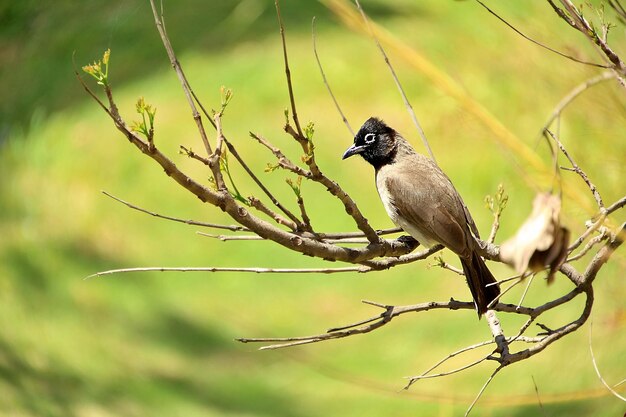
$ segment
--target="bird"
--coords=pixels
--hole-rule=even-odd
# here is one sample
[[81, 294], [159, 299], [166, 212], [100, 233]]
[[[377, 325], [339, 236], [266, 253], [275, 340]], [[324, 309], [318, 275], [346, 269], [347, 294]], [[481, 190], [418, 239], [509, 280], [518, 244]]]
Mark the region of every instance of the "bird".
[[343, 153], [342, 160], [357, 154], [374, 167], [376, 188], [385, 209], [394, 224], [402, 229], [424, 246], [429, 247], [440, 244], [448, 248], [458, 256], [478, 314], [479, 319], [487, 310], [490, 304], [499, 297], [500, 291], [496, 280], [479, 254], [480, 247], [478, 230], [464, 202], [450, 180], [433, 159], [419, 153], [395, 130], [376, 117], [370, 117], [361, 127], [354, 138], [354, 143]]

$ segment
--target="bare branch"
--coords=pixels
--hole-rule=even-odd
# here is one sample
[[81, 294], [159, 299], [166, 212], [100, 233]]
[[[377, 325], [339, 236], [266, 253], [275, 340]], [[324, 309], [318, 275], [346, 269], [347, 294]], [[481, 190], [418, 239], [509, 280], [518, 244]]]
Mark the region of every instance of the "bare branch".
[[[274, 342], [278, 343], [262, 347], [262, 350], [283, 348], [298, 345], [306, 344], [347, 337], [358, 334], [363, 334], [368, 333], [387, 324], [394, 318], [405, 313], [427, 311], [433, 309], [449, 309], [453, 310], [462, 309], [473, 309], [474, 305], [470, 302], [462, 302], [451, 300], [448, 302], [432, 302], [419, 304], [411, 306], [391, 306], [376, 304], [385, 310], [383, 313], [368, 319], [360, 321], [356, 323], [339, 327], [330, 332], [309, 336], [285, 338], [241, 338], [237, 340], [243, 343]], [[345, 330], [336, 330], [338, 329], [347, 329]]]
[[601, 212], [605, 210], [604, 204], [597, 188], [589, 179], [585, 172], [580, 168], [569, 154], [557, 136], [552, 133], [548, 128], [544, 132], [552, 138], [557, 145], [561, 151], [567, 158], [572, 166], [573, 170], [580, 176], [587, 185], [592, 193]]
[[275, 5], [279, 26], [282, 46], [285, 71], [292, 114], [292, 116], [298, 135], [302, 137], [303, 133], [299, 121], [296, 106], [293, 90], [293, 87], [291, 77], [291, 72], [289, 67], [284, 25], [282, 19], [280, 11], [279, 1], [275, 0]]
[[316, 40], [315, 17], [313, 17], [312, 22], [312, 38], [314, 55], [324, 83], [334, 103], [336, 108], [340, 115], [344, 124], [349, 131], [352, 137], [354, 137], [355, 133], [351, 127], [338, 102], [328, 82], [322, 65], [317, 51]]
[[574, 57], [561, 52], [546, 45], [531, 38], [523, 33], [508, 22], [479, 0], [474, 0], [491, 14], [511, 29], [516, 33], [521, 36], [525, 39], [541, 47], [562, 57], [566, 58], [575, 62], [596, 67], [605, 68], [611, 68], [610, 66], [599, 64], [594, 63], [581, 60]]
[[282, 168], [290, 171], [296, 174], [307, 178], [311, 176], [311, 173], [294, 164], [290, 159], [285, 156], [281, 150], [273, 145], [266, 139], [261, 135], [250, 132], [250, 136], [256, 140], [262, 145], [271, 151], [278, 160], [278, 165]]
[[503, 368], [502, 364], [501, 366], [497, 367], [490, 376], [484, 384], [473, 401], [472, 402], [466, 411], [464, 415], [466, 417], [468, 416], [475, 405], [481, 397], [487, 387], [493, 379], [498, 372]]
[[279, 274], [304, 274], [313, 273], [328, 274], [350, 272], [361, 272], [362, 268], [356, 267], [330, 268], [269, 268], [255, 267], [251, 268], [237, 267], [138, 267], [114, 269], [95, 273], [84, 278], [87, 279], [109, 275], [125, 273], [146, 272], [240, 272], [262, 274], [270, 273]]
[[589, 240], [589, 241], [581, 251], [575, 255], [568, 258], [566, 262], [572, 262], [578, 260], [584, 256], [597, 244], [608, 238], [605, 228], [600, 228], [600, 234]]
[[572, 252], [577, 248], [593, 233], [603, 224], [606, 219], [606, 216], [601, 214], [596, 221], [592, 222], [587, 222], [586, 227], [587, 225], [587, 230], [572, 243], [568, 249], [568, 253]]
[[489, 354], [465, 365], [459, 367], [452, 370], [443, 372], [436, 374], [421, 375], [412, 377], [410, 377], [409, 383], [403, 389], [407, 389], [416, 382], [423, 379], [439, 378], [440, 377], [447, 376], [466, 370], [479, 364], [483, 362], [489, 358]]
[[210, 164], [209, 160], [196, 153], [190, 148], [188, 148], [182, 145], [179, 146], [180, 150], [179, 152], [185, 155], [190, 158], [194, 159], [202, 163], [208, 167]]
[[626, 80], [623, 78], [626, 73], [626, 66], [619, 56], [613, 51], [607, 43], [605, 38], [599, 35], [593, 26], [586, 20], [582, 14], [570, 0], [559, 0], [565, 10], [560, 8], [551, 0], [547, 0], [555, 12], [572, 27], [579, 31], [596, 46], [597, 46], [611, 64], [611, 67], [615, 73], [618, 80], [623, 87], [626, 88]]
[[592, 328], [594, 322], [590, 321], [589, 328], [589, 339], [588, 343], [593, 366], [596, 373], [598, 377], [601, 382], [611, 394], [623, 401], [626, 402], [626, 398], [622, 396], [610, 386], [602, 376], [597, 364], [593, 350], [592, 343]]
[[[416, 381], [424, 378], [440, 366], [449, 360], [459, 355], [468, 351], [476, 349], [488, 345], [495, 343], [492, 339], [475, 344], [465, 347], [449, 354], [436, 363], [421, 374], [417, 376], [408, 377], [410, 382], [403, 389], [407, 389]], [[480, 362], [474, 364], [477, 364], [481, 362], [488, 357], [485, 357], [479, 360]], [[437, 375], [443, 376], [441, 373]]]
[[296, 229], [302, 228], [302, 224], [298, 218], [294, 214], [281, 204], [278, 200], [252, 171], [240, 155], [233, 144], [224, 137], [224, 142], [226, 145], [228, 150], [235, 158], [250, 177], [265, 194], [275, 206], [279, 208], [292, 222], [296, 224]]
[[583, 275], [583, 282], [586, 286], [590, 287], [597, 274], [602, 267], [608, 260], [613, 253], [624, 241], [626, 233], [626, 222], [625, 222], [615, 230], [612, 240], [603, 246], [596, 254], [587, 267]]
[[509, 352], [509, 348], [507, 340], [496, 313], [493, 309], [491, 309], [486, 311], [485, 316], [490, 329], [494, 340], [497, 346], [496, 351], [502, 357], [508, 356]]
[[170, 62], [178, 77], [186, 97], [191, 110], [193, 118], [196, 124], [204, 146], [208, 156], [212, 154], [211, 146], [210, 146], [206, 132], [203, 125], [202, 119], [196, 108], [189, 84], [180, 64], [177, 59], [170, 41], [167, 35], [163, 19], [163, 13], [159, 14], [154, 3], [154, 0], [150, 0], [150, 2], [156, 26], [164, 46], [167, 52]]
[[248, 197], [248, 201], [250, 202], [250, 205], [259, 211], [265, 214], [269, 217], [273, 219], [276, 223], [287, 226], [289, 228], [294, 232], [299, 231], [298, 223], [291, 220], [286, 219], [282, 216], [269, 208], [260, 200], [254, 197]]
[[144, 209], [131, 203], [121, 199], [103, 190], [101, 192], [108, 197], [113, 199], [125, 205], [130, 208], [150, 215], [154, 217], [160, 218], [190, 225], [211, 228], [227, 230], [238, 232], [244, 231], [249, 233], [250, 229], [237, 225], [226, 225], [211, 223], [202, 222], [188, 219], [182, 219], [164, 215]]
[[[217, 239], [224, 242], [229, 241], [266, 241], [268, 240], [256, 235], [218, 235], [201, 232], [195, 232], [199, 235], [206, 237]], [[355, 238], [349, 239], [350, 238], [340, 239], [323, 239], [319, 239], [330, 244], [360, 244], [364, 245], [369, 243], [365, 238], [359, 239]]]
[[453, 266], [446, 262], [445, 261], [442, 256], [439, 256], [435, 257], [435, 266], [441, 267], [442, 269], [446, 269], [451, 271], [459, 275], [463, 276], [465, 275], [463, 271], [463, 270]]
[[619, 200], [614, 203], [606, 209], [606, 214], [608, 215], [619, 209], [623, 208], [626, 204], [626, 195]]
[[610, 71], [605, 71], [599, 75], [591, 78], [580, 84], [573, 89], [556, 105], [547, 121], [542, 128], [542, 133], [549, 128], [552, 123], [559, 117], [568, 105], [584, 92], [594, 86], [604, 81], [616, 78], [615, 77], [615, 73]]
[[524, 290], [521, 297], [520, 298], [520, 302], [519, 300], [518, 305], [521, 305], [523, 302], [532, 283], [536, 274], [534, 273], [532, 273]]
[[543, 415], [546, 416], [548, 416], [547, 415], [543, 407], [543, 405], [539, 394], [539, 390], [537, 385], [533, 376], [531, 374], [531, 377], [535, 391], [537, 398], [537, 400]]

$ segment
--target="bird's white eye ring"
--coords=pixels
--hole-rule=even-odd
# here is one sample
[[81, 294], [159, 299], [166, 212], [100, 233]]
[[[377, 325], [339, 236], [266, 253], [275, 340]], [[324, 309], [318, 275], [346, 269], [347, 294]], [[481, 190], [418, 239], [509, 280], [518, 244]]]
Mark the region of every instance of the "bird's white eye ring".
[[374, 142], [375, 140], [376, 135], [373, 133], [369, 133], [365, 135], [364, 140], [366, 144], [370, 144]]

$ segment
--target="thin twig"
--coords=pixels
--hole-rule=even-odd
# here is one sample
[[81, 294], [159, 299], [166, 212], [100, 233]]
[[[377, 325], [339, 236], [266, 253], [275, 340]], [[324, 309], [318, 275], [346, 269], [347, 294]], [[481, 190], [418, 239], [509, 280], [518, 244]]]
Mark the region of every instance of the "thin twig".
[[392, 267], [425, 259], [434, 254], [444, 249], [444, 246], [439, 244], [419, 252], [410, 253], [408, 254], [395, 257], [389, 257], [381, 259], [374, 259], [361, 262], [361, 264], [368, 266], [373, 270], [379, 270], [388, 269]]
[[626, 72], [626, 66], [619, 56], [613, 51], [607, 43], [605, 38], [599, 36], [593, 25], [586, 20], [583, 15], [570, 0], [559, 0], [565, 10], [559, 8], [552, 0], [548, 0], [554, 11], [573, 28], [579, 31], [596, 46], [598, 47], [608, 61], [612, 64], [611, 67], [615, 73], [619, 82], [622, 87], [626, 88], [626, 81], [623, 77]]
[[196, 153], [190, 148], [188, 148], [182, 145], [179, 146], [181, 153], [182, 153], [188, 157], [196, 160], [202, 163], [207, 166], [210, 166], [210, 163], [208, 159], [201, 156]]
[[608, 215], [619, 209], [623, 208], [626, 204], [626, 196], [625, 196], [620, 199], [607, 208], [606, 209], [606, 214]]
[[520, 278], [520, 279], [516, 281], [508, 287], [506, 289], [502, 290], [500, 294], [493, 300], [491, 302], [488, 306], [488, 308], [490, 308], [496, 304], [502, 297], [516, 286], [522, 282], [522, 278]]
[[336, 98], [332, 91], [331, 87], [327, 80], [324, 70], [317, 52], [316, 39], [316, 34], [315, 17], [313, 17], [312, 22], [312, 39], [314, 55], [324, 83], [332, 99], [335, 106], [341, 117], [344, 124], [349, 131], [352, 137], [354, 137], [355, 133], [351, 127]]
[[565, 262], [572, 262], [578, 260], [584, 256], [597, 244], [608, 238], [605, 227], [600, 229], [600, 234], [589, 240], [583, 249], [579, 250], [581, 251], [575, 255], [568, 258]]
[[[221, 235], [211, 234], [207, 233], [198, 231], [197, 234], [206, 237], [217, 239], [224, 242], [229, 241], [267, 241], [268, 239], [262, 237], [257, 235], [245, 235], [241, 236], [237, 235], [227, 235], [219, 234]], [[362, 238], [362, 239], [353, 238], [349, 239], [327, 239], [325, 238], [320, 240], [326, 243], [333, 244], [358, 244], [365, 245], [369, 243], [366, 239]]]
[[487, 387], [494, 378], [497, 373], [503, 368], [502, 364], [501, 366], [497, 367], [489, 377], [480, 390], [477, 395], [468, 408], [464, 415], [466, 417], [468, 416], [475, 405], [481, 397]]
[[423, 379], [439, 378], [440, 377], [447, 376], [466, 370], [479, 364], [488, 359], [490, 355], [487, 355], [467, 364], [454, 369], [436, 374], [421, 375], [412, 377], [410, 377], [409, 383], [403, 389], [407, 389], [416, 382]]
[[584, 240], [593, 233], [604, 223], [606, 219], [605, 215], [601, 214], [597, 219], [597, 220], [587, 225], [587, 230], [580, 235], [568, 248], [568, 253], [572, 252], [581, 245]]
[[385, 63], [390, 71], [397, 88], [401, 95], [405, 105], [420, 136], [424, 145], [428, 152], [432, 160], [436, 162], [434, 154], [430, 146], [427, 138], [418, 120], [414, 110], [408, 99], [406, 94], [385, 51], [380, 42], [373, 29], [370, 25], [369, 20], [360, 3], [359, 0], [355, 0], [356, 5], [371, 36], [384, 59]]
[[288, 158], [284, 154], [281, 150], [270, 143], [267, 139], [260, 135], [249, 131], [250, 136], [273, 153], [277, 160], [278, 166], [300, 176], [307, 178], [309, 178], [312, 174], [308, 171], [296, 165]]
[[561, 52], [531, 38], [523, 33], [508, 22], [479, 0], [474, 0], [479, 4], [491, 14], [511, 29], [516, 33], [521, 36], [525, 39], [543, 48], [560, 56], [571, 60], [575, 62], [596, 67], [605, 68], [610, 68], [610, 66], [589, 62], [578, 59], [574, 57]]
[[569, 161], [572, 166], [573, 170], [580, 176], [587, 185], [592, 193], [595, 200], [600, 210], [605, 211], [604, 204], [597, 188], [589, 179], [585, 172], [580, 168], [569, 154], [562, 143], [555, 134], [553, 134], [548, 128], [544, 132], [552, 138], [559, 148]]
[[251, 206], [273, 219], [276, 223], [284, 225], [291, 229], [294, 232], [299, 230], [298, 223], [291, 220], [285, 218], [279, 214], [275, 212], [268, 207], [260, 200], [254, 197], [248, 197], [248, 200]]
[[410, 381], [404, 389], [408, 389], [412, 384], [411, 380], [412, 381], [416, 378], [421, 378], [433, 371], [446, 362], [451, 359], [459, 355], [468, 351], [476, 349], [494, 343], [493, 339], [482, 342], [465, 347], [449, 354], [440, 360], [432, 366], [423, 372], [418, 376], [408, 377]]
[[533, 281], [535, 274], [533, 273], [528, 280], [528, 282], [523, 292], [519, 302], [518, 301], [518, 306], [521, 306]]
[[592, 343], [592, 328], [594, 322], [590, 321], [589, 328], [589, 348], [593, 366], [596, 373], [598, 377], [601, 382], [611, 394], [623, 401], [626, 402], [626, 398], [622, 396], [613, 389], [606, 381], [602, 376], [597, 364], [593, 350]]
[[500, 216], [501, 212], [497, 211], [495, 212], [494, 212], [492, 225], [489, 236], [487, 240], [488, 243], [494, 243], [497, 233], [500, 227]]
[[[275, 338], [241, 338], [237, 340], [243, 343], [255, 343], [278, 342], [278, 343], [261, 347], [262, 350], [270, 350], [289, 347], [298, 345], [314, 343], [368, 333], [387, 324], [395, 317], [410, 312], [418, 312], [427, 311], [433, 309], [474, 309], [474, 303], [451, 300], [447, 302], [431, 302], [407, 306], [387, 306], [376, 303], [376, 306], [384, 309], [384, 312], [371, 318], [346, 326], [345, 325], [336, 329], [347, 329], [341, 330], [331, 329], [334, 331], [315, 335], [299, 337]], [[368, 302], [374, 306], [374, 303]]]
[[306, 231], [313, 233], [313, 227], [312, 227], [310, 218], [306, 210], [304, 199], [299, 195], [297, 198], [297, 204], [299, 208], [301, 215], [302, 221], [302, 225]]
[[463, 271], [463, 270], [453, 266], [445, 261], [442, 256], [437, 256], [435, 259], [435, 265], [442, 268], [442, 269], [446, 269], [451, 271], [461, 276], [465, 275]]
[[262, 274], [268, 273], [285, 274], [300, 274], [317, 273], [326, 274], [352, 272], [361, 272], [361, 267], [353, 267], [329, 268], [272, 268], [252, 267], [248, 268], [242, 267], [140, 267], [113, 269], [96, 273], [85, 277], [85, 279], [109, 275], [125, 273], [146, 272], [240, 272]]
[[211, 228], [227, 230], [238, 232], [250, 232], [251, 230], [245, 227], [237, 225], [226, 225], [202, 222], [194, 220], [182, 219], [164, 215], [142, 208], [119, 198], [103, 190], [101, 192], [105, 195], [125, 205], [130, 208], [150, 215], [159, 218], [190, 225]]
[[281, 203], [278, 200], [254, 173], [245, 162], [238, 152], [233, 144], [224, 137], [224, 141], [229, 151], [235, 158], [241, 166], [255, 183], [261, 189], [274, 205], [280, 209], [287, 217], [297, 225], [297, 227], [301, 227], [302, 223], [297, 217]]
[[266, 241], [267, 239], [261, 237], [255, 234], [251, 235], [220, 235], [212, 234], [198, 231], [195, 233], [201, 236], [206, 237], [217, 239], [221, 241]]
[[[352, 238], [365, 237], [365, 235], [361, 232], [340, 232], [338, 233], [317, 233], [317, 236], [324, 239], [348, 239]], [[386, 229], [376, 230], [376, 233], [380, 236], [399, 233], [403, 232], [402, 228], [395, 227]]]
[[521, 274], [517, 274], [507, 278], [500, 280], [495, 283], [491, 283], [486, 285], [487, 286], [499, 285], [503, 283], [509, 282], [515, 280], [522, 280], [532, 274], [532, 272], [527, 271]]
[[590, 88], [601, 82], [615, 78], [614, 72], [606, 71], [601, 74], [585, 81], [574, 88], [564, 97], [559, 102], [555, 107], [547, 121], [544, 125], [541, 131], [542, 133], [549, 128], [556, 118], [560, 116], [566, 107], [572, 102], [581, 94]]
[[538, 403], [543, 415], [546, 416], [546, 413], [543, 407], [543, 406], [539, 393], [538, 387], [535, 381], [534, 376], [531, 375], [531, 377], [536, 395]]
[[279, 1], [275, 0], [275, 5], [280, 32], [282, 46], [285, 71], [292, 114], [292, 117], [297, 131], [299, 136], [303, 137], [303, 133], [299, 122], [293, 90], [293, 87], [291, 77], [291, 72], [289, 66], [287, 49], [285, 35], [285, 30], [280, 11]]
[[163, 19], [163, 13], [159, 14], [154, 3], [154, 0], [150, 0], [152, 10], [156, 26], [169, 58], [171, 64], [177, 74], [188, 103], [191, 109], [193, 118], [196, 124], [204, 146], [208, 156], [212, 154], [211, 146], [210, 146], [206, 132], [203, 125], [202, 119], [196, 107], [191, 91], [191, 89], [181, 66], [177, 59], [170, 41], [167, 35]]

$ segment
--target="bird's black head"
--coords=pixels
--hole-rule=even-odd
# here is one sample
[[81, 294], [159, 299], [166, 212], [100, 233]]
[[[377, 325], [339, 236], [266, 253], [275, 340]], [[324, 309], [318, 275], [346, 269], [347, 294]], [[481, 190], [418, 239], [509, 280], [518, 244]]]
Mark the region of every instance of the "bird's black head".
[[352, 146], [345, 151], [342, 158], [343, 160], [355, 154], [359, 154], [368, 162], [376, 168], [378, 168], [392, 161], [395, 155], [397, 146], [396, 139], [397, 132], [378, 118], [370, 117], [362, 126], [356, 135]]

